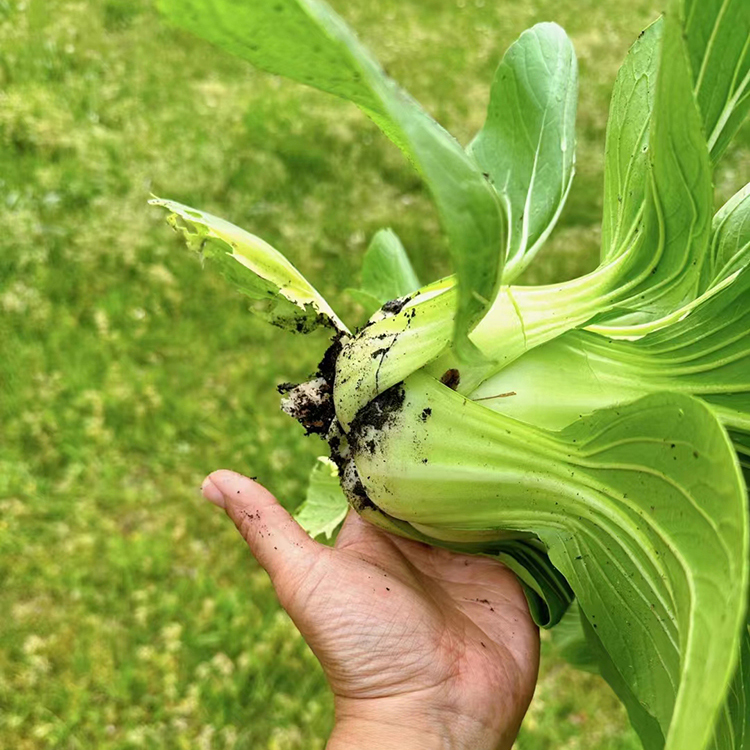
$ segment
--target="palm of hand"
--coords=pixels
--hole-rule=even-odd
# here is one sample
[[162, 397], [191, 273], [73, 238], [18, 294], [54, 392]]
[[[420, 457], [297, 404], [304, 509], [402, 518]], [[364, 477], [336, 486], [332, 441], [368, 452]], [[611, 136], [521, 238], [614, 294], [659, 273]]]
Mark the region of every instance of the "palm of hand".
[[456, 554], [392, 536], [373, 527], [352, 513], [341, 531], [334, 549], [326, 550], [295, 583], [288, 601], [283, 602], [324, 667], [336, 696], [355, 699], [428, 693], [452, 708], [481, 716], [496, 714], [499, 722], [519, 724], [533, 692], [538, 666], [538, 632], [530, 617], [524, 595], [513, 573], [493, 560]]

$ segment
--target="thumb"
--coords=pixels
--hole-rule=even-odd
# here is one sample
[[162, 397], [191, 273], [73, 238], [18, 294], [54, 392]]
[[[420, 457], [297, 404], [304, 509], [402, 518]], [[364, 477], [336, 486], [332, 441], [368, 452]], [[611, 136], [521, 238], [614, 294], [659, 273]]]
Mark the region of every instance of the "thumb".
[[230, 470], [220, 470], [212, 473], [205, 479], [201, 488], [204, 497], [225, 510], [248, 545], [253, 555], [268, 573], [275, 588], [283, 587], [285, 581], [306, 570], [320, 552], [321, 546], [311, 539], [269, 491], [251, 479]]

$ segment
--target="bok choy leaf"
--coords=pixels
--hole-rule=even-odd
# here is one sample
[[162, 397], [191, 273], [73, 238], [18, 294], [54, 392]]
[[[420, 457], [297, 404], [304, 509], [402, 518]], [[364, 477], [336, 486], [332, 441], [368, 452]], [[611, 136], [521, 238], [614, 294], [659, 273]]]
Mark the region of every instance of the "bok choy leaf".
[[563, 30], [554, 23], [541, 23], [523, 33], [507, 51], [495, 74], [486, 122], [467, 149], [490, 179], [501, 197], [507, 212], [508, 242], [503, 281], [509, 284], [524, 271], [551, 232], [562, 210], [573, 180], [575, 155], [575, 121], [578, 89], [577, 62], [572, 44]]

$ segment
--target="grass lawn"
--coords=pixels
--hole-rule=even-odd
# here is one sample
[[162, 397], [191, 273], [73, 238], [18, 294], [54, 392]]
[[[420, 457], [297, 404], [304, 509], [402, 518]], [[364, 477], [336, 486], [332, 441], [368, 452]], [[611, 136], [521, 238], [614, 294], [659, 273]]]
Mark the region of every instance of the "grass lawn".
[[[227, 466], [258, 477], [291, 509], [302, 499], [308, 470], [322, 446], [279, 412], [276, 383], [303, 379], [312, 371], [327, 342], [323, 334], [297, 339], [250, 317], [244, 300], [187, 254], [158, 211], [145, 205], [151, 192], [219, 214], [260, 235], [287, 254], [348, 321], [362, 320], [362, 312], [342, 291], [355, 277], [371, 233], [388, 224], [400, 234], [423, 280], [448, 271], [446, 248], [424, 188], [400, 154], [350, 105], [260, 73], [161, 23], [149, 0], [0, 0], [0, 657], [0, 748], [316, 750], [323, 747], [331, 721], [331, 701], [317, 663], [277, 604], [265, 574], [254, 564], [228, 520], [198, 497], [199, 482], [209, 470]], [[540, 20], [557, 20], [571, 34], [580, 60], [578, 174], [560, 226], [526, 280], [534, 283], [577, 275], [593, 266], [598, 247], [604, 136], [609, 91], [626, 48], [662, 5], [654, 0], [491, 0], [334, 0], [333, 5], [351, 22], [393, 75], [465, 143], [482, 123], [492, 74], [504, 50], [523, 29]], [[517, 746], [521, 750], [596, 748], [635, 750], [639, 745], [613, 695], [600, 679], [569, 670], [546, 639], [542, 680]], [[721, 196], [730, 195], [750, 169], [750, 136], [747, 129], [717, 177]]]

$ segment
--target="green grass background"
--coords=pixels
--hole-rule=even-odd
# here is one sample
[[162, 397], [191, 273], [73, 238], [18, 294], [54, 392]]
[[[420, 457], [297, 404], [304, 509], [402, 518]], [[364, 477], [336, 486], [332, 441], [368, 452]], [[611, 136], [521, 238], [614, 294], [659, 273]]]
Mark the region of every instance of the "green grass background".
[[[147, 200], [151, 192], [215, 212], [267, 239], [288, 255], [350, 322], [363, 315], [342, 290], [356, 279], [362, 254], [373, 231], [390, 224], [401, 236], [425, 281], [448, 271], [446, 248], [425, 190], [401, 156], [355, 108], [254, 70], [161, 23], [149, 0], [0, 0], [0, 748], [35, 748], [235, 748], [282, 750], [322, 748], [331, 723], [331, 700], [318, 665], [277, 603], [264, 573], [255, 565], [226, 518], [198, 498], [200, 479], [213, 468], [230, 467], [258, 477], [292, 508], [303, 498], [306, 475], [321, 446], [279, 412], [275, 383], [302, 379], [312, 371], [326, 344], [324, 335], [294, 338], [249, 317], [246, 303], [186, 252]], [[535, 282], [571, 277], [593, 266], [598, 246], [605, 123], [609, 91], [626, 47], [662, 7], [654, 0], [379, 0], [333, 1], [389, 70], [465, 143], [482, 123], [492, 73], [504, 50], [523, 29], [538, 21], [556, 20], [569, 31], [579, 56], [578, 175], [559, 227], [526, 281]], [[638, 748], [621, 708], [601, 680], [567, 669], [546, 639], [542, 677], [517, 748]], [[746, 131], [717, 178], [719, 196], [726, 198], [750, 170], [750, 139]]]

